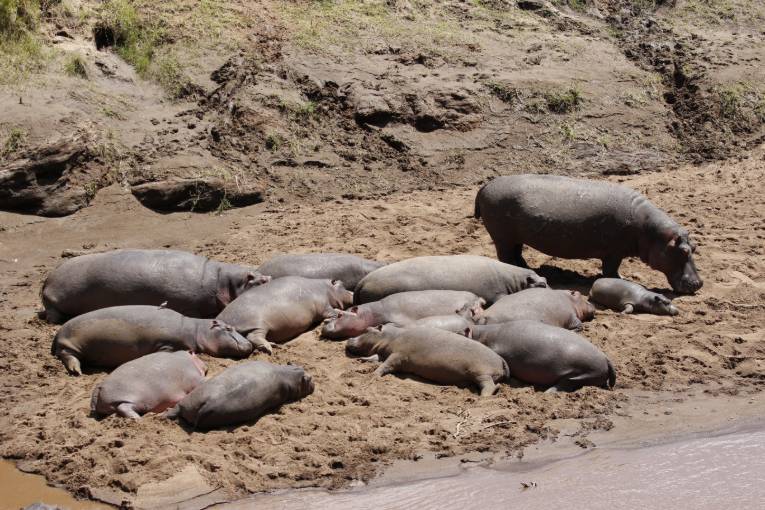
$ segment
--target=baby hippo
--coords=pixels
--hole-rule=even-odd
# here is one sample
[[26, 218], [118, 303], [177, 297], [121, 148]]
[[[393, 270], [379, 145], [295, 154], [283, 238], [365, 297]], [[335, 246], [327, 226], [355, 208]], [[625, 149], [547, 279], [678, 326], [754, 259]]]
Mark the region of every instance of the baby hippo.
[[393, 323], [404, 326], [420, 319], [433, 316], [448, 315], [459, 313], [470, 317], [480, 314], [486, 301], [471, 292], [447, 290], [425, 290], [396, 293], [379, 300], [353, 307], [344, 312], [336, 310], [335, 315], [323, 326], [322, 333], [324, 337], [335, 339], [344, 339], [360, 335], [369, 328], [389, 323]]
[[373, 271], [385, 265], [384, 263], [365, 259], [354, 255], [338, 253], [314, 253], [310, 254], [290, 254], [273, 257], [258, 268], [260, 273], [277, 278], [288, 276], [301, 276], [305, 278], [340, 280], [347, 289], [354, 289], [360, 280]]
[[513, 294], [504, 296], [486, 310], [478, 321], [482, 324], [495, 324], [519, 320], [534, 320], [558, 327], [575, 330], [581, 330], [583, 321], [593, 320], [595, 309], [583, 295], [577, 291], [557, 290], [546, 288], [532, 288]]
[[91, 400], [91, 412], [97, 416], [105, 416], [115, 413], [123, 417], [138, 419], [142, 415], [149, 412], [159, 413], [174, 406], [203, 381], [206, 371], [206, 365], [194, 355], [186, 351], [160, 352], [150, 354], [126, 363], [117, 368], [95, 387]]
[[352, 356], [376, 357], [383, 362], [375, 372], [380, 376], [398, 372], [411, 374], [441, 384], [454, 385], [473, 384], [479, 387], [481, 396], [493, 395], [498, 389], [497, 382], [510, 376], [508, 365], [503, 359], [490, 349], [465, 337], [447, 331], [425, 327], [402, 328], [390, 324], [375, 328], [371, 328], [365, 333], [346, 342], [346, 353]]
[[490, 348], [501, 356], [511, 368], [513, 378], [529, 384], [548, 388], [547, 392], [558, 391], [573, 391], [585, 385], [591, 385], [612, 388], [615, 383], [615, 372], [611, 363], [604, 353], [578, 334], [561, 328], [530, 320], [523, 320], [499, 324], [474, 326], [472, 331], [474, 340]]
[[267, 412], [280, 406], [284, 403], [301, 399], [313, 393], [314, 387], [311, 376], [305, 373], [302, 367], [292, 365], [282, 366], [260, 361], [253, 361], [229, 367], [218, 375], [200, 385], [183, 399], [176, 407], [167, 412], [167, 416], [171, 418], [179, 416], [196, 429], [207, 429], [254, 421]]
[[352, 303], [353, 293], [345, 289], [342, 282], [298, 277], [284, 277], [275, 279], [269, 283], [252, 289], [236, 299], [218, 316], [219, 320], [231, 325], [251, 342], [255, 349], [261, 350], [270, 354], [272, 350], [270, 342], [283, 343], [292, 339], [309, 330], [325, 319], [334, 315], [334, 308], [344, 308]]
[[634, 312], [661, 315], [677, 315], [679, 311], [668, 298], [660, 294], [649, 291], [639, 284], [618, 278], [599, 278], [593, 285], [590, 291], [591, 300], [609, 308], [629, 315]]
[[81, 376], [81, 365], [113, 368], [152, 352], [186, 350], [218, 357], [240, 358], [249, 356], [253, 349], [252, 345], [229, 325], [214, 319], [196, 319], [186, 317], [172, 310], [154, 306], [131, 305], [98, 309], [71, 319], [60, 328], [53, 340], [52, 354], [60, 358], [69, 372]]
[[89, 254], [69, 259], [56, 268], [46, 279], [41, 294], [47, 321], [62, 324], [66, 319], [94, 310], [113, 306], [134, 305], [159, 305], [165, 302], [167, 307], [190, 317], [213, 318], [229, 303], [249, 288], [268, 282], [270, 278], [246, 267], [215, 261], [183, 251], [167, 250], [135, 250], [121, 249], [103, 253]]

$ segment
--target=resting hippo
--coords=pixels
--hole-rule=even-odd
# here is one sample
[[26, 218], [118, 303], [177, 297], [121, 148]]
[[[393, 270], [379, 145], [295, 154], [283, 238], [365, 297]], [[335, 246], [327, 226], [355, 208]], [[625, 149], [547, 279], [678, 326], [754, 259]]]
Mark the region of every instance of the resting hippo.
[[277, 278], [288, 276], [301, 276], [305, 278], [320, 279], [340, 280], [347, 289], [354, 289], [360, 280], [373, 271], [385, 265], [384, 263], [365, 259], [354, 255], [337, 253], [320, 253], [318, 254], [292, 254], [277, 256], [262, 264], [258, 269], [260, 273]]
[[398, 326], [415, 327], [425, 327], [438, 329], [452, 332], [463, 336], [470, 337], [472, 328], [475, 324], [473, 321], [460, 314], [455, 313], [448, 315], [441, 315], [422, 318], [406, 325], [394, 324]]
[[430, 256], [416, 257], [387, 265], [369, 274], [360, 282], [355, 291], [355, 299], [357, 304], [380, 300], [385, 297], [399, 292], [423, 290], [450, 290], [469, 291], [484, 299], [490, 304], [503, 295], [510, 294], [531, 287], [547, 287], [546, 280], [532, 271], [496, 261], [487, 257], [468, 255], [454, 255], [450, 256]]
[[475, 217], [481, 217], [495, 245], [499, 260], [525, 267], [521, 248], [526, 244], [548, 255], [572, 259], [597, 258], [602, 260], [604, 277], [619, 277], [618, 270], [622, 260], [627, 257], [638, 257], [651, 267], [664, 273], [675, 292], [694, 293], [704, 285], [693, 261], [694, 244], [690, 241], [688, 232], [642, 195], [627, 187], [606, 182], [547, 175], [516, 175], [495, 178], [479, 190], [475, 204]]
[[184, 350], [220, 357], [242, 358], [251, 355], [253, 345], [228, 325], [215, 319], [200, 319], [188, 318], [170, 309], [141, 305], [129, 305], [99, 309], [71, 319], [60, 328], [53, 341], [52, 354], [60, 358], [70, 373], [81, 375], [81, 364], [111, 368], [153, 352]]
[[573, 391], [585, 385], [591, 385], [612, 388], [615, 383], [615, 372], [608, 358], [598, 349], [583, 337], [568, 330], [535, 321], [523, 320], [501, 324], [473, 326], [472, 331], [474, 340], [490, 348], [501, 356], [511, 368], [512, 376], [517, 380], [537, 386], [549, 387], [547, 391]]
[[344, 308], [352, 303], [353, 293], [345, 289], [342, 282], [323, 279], [309, 279], [301, 277], [284, 277], [275, 279], [266, 285], [255, 288], [236, 299], [219, 314], [218, 319], [230, 324], [253, 344], [254, 348], [269, 353], [273, 352], [269, 342], [284, 343], [309, 330], [323, 320], [334, 315], [334, 308]]
[[271, 280], [252, 269], [232, 264], [218, 262], [186, 252], [167, 250], [117, 250], [109, 252], [84, 255], [70, 259], [56, 268], [46, 279], [41, 293], [47, 320], [56, 323], [62, 322], [67, 318], [102, 308], [125, 305], [159, 305], [166, 302], [167, 307], [190, 317], [213, 318], [230, 302], [247, 289]]
[[206, 370], [205, 364], [194, 355], [186, 351], [156, 352], [125, 363], [117, 368], [95, 387], [91, 400], [91, 411], [97, 416], [104, 416], [116, 413], [121, 416], [131, 418], [138, 418], [142, 415], [149, 412], [159, 413], [175, 405], [203, 381]]
[[376, 356], [383, 362], [376, 371], [377, 375], [399, 372], [411, 374], [437, 383], [451, 385], [474, 384], [480, 388], [480, 395], [485, 396], [494, 394], [498, 388], [495, 383], [510, 376], [508, 366], [500, 356], [478, 343], [457, 334], [438, 329], [424, 327], [402, 328], [390, 324], [376, 328], [369, 328], [366, 333], [348, 340], [346, 344], [346, 352], [353, 356]]
[[253, 361], [232, 366], [200, 385], [168, 412], [167, 416], [171, 418], [179, 416], [195, 428], [206, 429], [231, 425], [255, 420], [267, 412], [287, 402], [301, 399], [314, 392], [314, 386], [311, 376], [305, 373], [302, 367], [291, 365], [282, 366], [260, 361]]
[[480, 314], [485, 300], [470, 292], [445, 290], [425, 290], [396, 293], [376, 301], [353, 307], [344, 312], [336, 310], [335, 315], [323, 326], [322, 333], [324, 337], [335, 339], [344, 339], [363, 334], [368, 328], [388, 323], [393, 323], [403, 326], [426, 317], [460, 313], [473, 316]]
[[518, 320], [533, 320], [568, 329], [581, 330], [583, 321], [588, 321], [594, 318], [595, 309], [583, 295], [577, 291], [557, 290], [545, 288], [533, 288], [500, 298], [497, 302], [486, 310], [477, 322], [481, 324], [495, 324]]
[[590, 299], [595, 302], [607, 307], [626, 314], [635, 312], [662, 315], [677, 315], [679, 311], [668, 298], [660, 294], [649, 291], [639, 284], [626, 280], [611, 278], [600, 278], [594, 283], [590, 291]]

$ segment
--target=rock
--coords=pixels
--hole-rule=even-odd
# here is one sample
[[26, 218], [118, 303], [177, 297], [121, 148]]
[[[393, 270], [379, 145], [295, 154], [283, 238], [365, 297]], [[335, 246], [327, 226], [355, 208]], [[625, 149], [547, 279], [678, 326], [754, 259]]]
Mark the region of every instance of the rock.
[[145, 207], [162, 212], [183, 211], [206, 212], [230, 206], [241, 207], [258, 203], [263, 201], [263, 189], [253, 185], [238, 186], [217, 178], [204, 178], [175, 179], [137, 184], [131, 187], [131, 192]]
[[[45, 216], [64, 216], [73, 213], [88, 204], [93, 193], [88, 193], [85, 187], [77, 182], [87, 171], [83, 172], [83, 167], [94, 158], [84, 139], [78, 138], [69, 138], [33, 148], [21, 153], [17, 159], [0, 165], [0, 209], [29, 213]], [[73, 171], [77, 170], [77, 180]]]

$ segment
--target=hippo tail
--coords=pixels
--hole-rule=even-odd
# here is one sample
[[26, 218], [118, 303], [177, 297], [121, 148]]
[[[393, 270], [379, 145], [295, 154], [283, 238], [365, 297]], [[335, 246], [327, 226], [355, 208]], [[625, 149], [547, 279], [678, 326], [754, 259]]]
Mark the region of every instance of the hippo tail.
[[615, 385], [616, 381], [616, 373], [614, 368], [610, 360], [607, 360], [608, 372], [608, 379], [607, 384], [609, 389], [613, 389]]
[[485, 186], [484, 184], [479, 190], [476, 195], [475, 199], [474, 210], [474, 218], [478, 219], [482, 217], [481, 216], [479, 201], [479, 198]]
[[102, 386], [100, 383], [94, 389], [91, 397], [90, 408], [91, 414], [94, 416], [98, 416], [97, 408], [98, 400], [99, 402], [100, 393]]
[[504, 377], [505, 381], [509, 381], [511, 377], [511, 373], [510, 370], [509, 365], [506, 360], [502, 357], [503, 367]]

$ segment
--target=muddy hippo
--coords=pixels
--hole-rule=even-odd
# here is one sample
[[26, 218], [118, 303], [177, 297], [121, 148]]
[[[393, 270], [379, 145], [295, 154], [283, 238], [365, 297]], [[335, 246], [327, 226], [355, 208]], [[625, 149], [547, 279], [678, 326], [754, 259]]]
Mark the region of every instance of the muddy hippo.
[[660, 315], [677, 315], [679, 311], [668, 298], [660, 294], [649, 291], [639, 284], [627, 280], [611, 278], [599, 278], [592, 286], [590, 292], [590, 300], [612, 309], [626, 314], [637, 313], [644, 313]]
[[534, 320], [558, 327], [575, 330], [581, 330], [583, 321], [588, 321], [594, 318], [595, 309], [583, 295], [577, 291], [557, 290], [546, 288], [533, 288], [503, 297], [486, 310], [477, 322], [481, 324], [495, 324], [518, 320]]
[[459, 313], [468, 316], [480, 315], [485, 300], [470, 292], [446, 290], [425, 290], [396, 293], [382, 299], [353, 307], [346, 311], [335, 310], [335, 315], [323, 325], [322, 334], [325, 338], [344, 339], [363, 334], [368, 328], [388, 323], [393, 323], [403, 326], [426, 317]]
[[167, 307], [190, 317], [213, 318], [229, 303], [246, 290], [271, 280], [255, 270], [232, 264], [218, 262], [186, 252], [170, 250], [125, 250], [83, 255], [68, 260], [57, 267], [46, 279], [41, 293], [47, 321], [61, 323], [67, 318], [102, 308], [125, 305], [159, 305], [165, 302]]
[[500, 324], [477, 325], [472, 328], [473, 339], [498, 353], [510, 366], [513, 378], [532, 385], [548, 388], [547, 391], [573, 391], [583, 386], [589, 385], [612, 388], [615, 383], [615, 372], [611, 363], [601, 351], [584, 338], [571, 331], [532, 320], [522, 320]]
[[354, 289], [360, 280], [371, 272], [385, 265], [385, 263], [369, 260], [354, 255], [337, 253], [319, 253], [317, 254], [290, 254], [273, 257], [258, 268], [260, 273], [277, 278], [287, 276], [301, 276], [305, 278], [338, 280], [342, 281], [346, 289]]
[[53, 340], [52, 354], [60, 358], [69, 372], [81, 376], [81, 364], [100, 367], [112, 368], [153, 352], [185, 350], [220, 357], [240, 358], [249, 356], [253, 349], [253, 345], [228, 325], [215, 319], [200, 319], [188, 318], [170, 309], [141, 305], [130, 305], [99, 309], [71, 319], [60, 328]]
[[642, 195], [627, 187], [606, 182], [548, 175], [516, 175], [495, 178], [480, 189], [475, 200], [475, 216], [482, 219], [494, 242], [499, 260], [526, 267], [521, 248], [526, 244], [548, 255], [572, 259], [596, 258], [602, 260], [603, 276], [619, 278], [618, 270], [622, 260], [627, 257], [638, 257], [651, 267], [664, 273], [675, 292], [692, 294], [701, 288], [703, 283], [696, 269], [693, 258], [695, 246], [689, 238], [688, 232]]
[[498, 389], [496, 383], [511, 376], [506, 362], [493, 351], [472, 340], [451, 332], [433, 328], [423, 327], [402, 328], [389, 324], [375, 328], [370, 328], [362, 335], [349, 339], [346, 344], [346, 351], [350, 356], [376, 357], [383, 362], [376, 370], [376, 374], [381, 376], [397, 372], [411, 374], [441, 384], [454, 385], [473, 384], [479, 387], [481, 396], [493, 395]]
[[311, 376], [305, 373], [302, 367], [291, 365], [282, 366], [260, 361], [253, 361], [232, 366], [197, 387], [166, 414], [171, 418], [179, 416], [196, 429], [207, 429], [254, 421], [267, 412], [278, 407], [287, 402], [299, 400], [313, 393], [314, 385]]
[[367, 275], [357, 286], [355, 292], [356, 305], [380, 300], [385, 297], [400, 292], [424, 290], [455, 290], [472, 292], [490, 304], [502, 296], [533, 287], [547, 287], [546, 280], [532, 271], [507, 264], [486, 257], [471, 255], [454, 255], [450, 256], [430, 256], [416, 257], [387, 265]]
[[272, 353], [270, 342], [282, 343], [290, 340], [311, 329], [323, 320], [334, 315], [334, 308], [342, 309], [352, 304], [353, 293], [345, 289], [340, 280], [316, 279], [289, 276], [275, 279], [266, 285], [255, 288], [238, 297], [219, 314], [218, 319], [231, 325], [251, 342], [256, 350]]
[[105, 416], [115, 413], [126, 418], [137, 418], [149, 412], [159, 413], [174, 406], [203, 381], [206, 371], [206, 365], [193, 354], [186, 351], [156, 352], [125, 363], [117, 368], [95, 387], [91, 400], [91, 412], [97, 416]]

